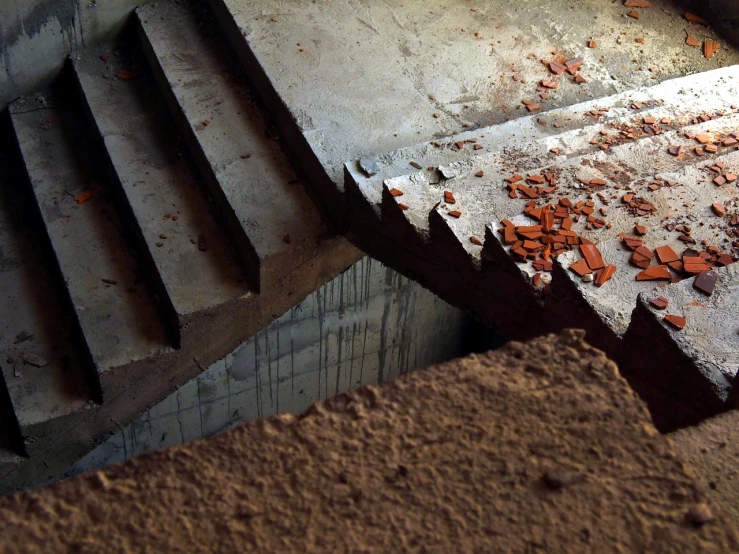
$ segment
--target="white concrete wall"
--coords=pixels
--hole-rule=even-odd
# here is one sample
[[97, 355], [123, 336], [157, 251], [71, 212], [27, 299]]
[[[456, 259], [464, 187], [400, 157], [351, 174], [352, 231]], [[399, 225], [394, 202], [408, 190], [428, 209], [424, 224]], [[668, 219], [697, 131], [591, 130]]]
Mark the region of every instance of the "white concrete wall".
[[137, 6], [143, 4], [147, 0], [0, 0], [0, 110], [12, 99], [46, 85], [56, 76], [70, 52], [87, 44], [93, 44], [120, 30], [131, 12]]
[[69, 475], [123, 461], [149, 451], [210, 436], [239, 423], [286, 412], [300, 413], [316, 401], [328, 398], [363, 384], [374, 384], [464, 354], [466, 330], [474, 324], [460, 311], [448, 305], [421, 287], [369, 258], [365, 258], [333, 281], [324, 286], [224, 359], [218, 362], [83, 458], [70, 470]]

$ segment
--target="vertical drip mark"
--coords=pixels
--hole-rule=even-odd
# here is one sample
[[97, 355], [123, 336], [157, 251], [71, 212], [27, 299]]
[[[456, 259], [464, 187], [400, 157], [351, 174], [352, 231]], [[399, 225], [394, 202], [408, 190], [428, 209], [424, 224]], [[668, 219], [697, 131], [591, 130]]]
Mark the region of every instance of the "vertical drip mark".
[[319, 343], [318, 370], [318, 380], [317, 387], [318, 387], [316, 400], [321, 400], [321, 371], [323, 348], [323, 315], [321, 307], [321, 289], [324, 287], [320, 287], [315, 293], [318, 306]]
[[265, 350], [267, 362], [268, 376], [269, 393], [270, 403], [272, 404], [274, 403], [273, 394], [272, 365], [272, 359], [269, 338], [269, 328], [264, 330], [265, 346]]
[[275, 413], [279, 413], [279, 404], [280, 382], [280, 361], [281, 357], [280, 352], [280, 332], [278, 328], [276, 340], [277, 342], [276, 375], [276, 385], [275, 383], [276, 391], [276, 402]]
[[340, 383], [340, 378], [342, 363], [343, 342], [344, 338], [344, 329], [343, 325], [339, 325], [338, 350], [338, 361], [336, 373], [335, 395], [339, 395]]
[[254, 366], [256, 394], [257, 412], [258, 418], [262, 418], [261, 390], [260, 383], [259, 367], [258, 344], [258, 333], [253, 339], [254, 345]]

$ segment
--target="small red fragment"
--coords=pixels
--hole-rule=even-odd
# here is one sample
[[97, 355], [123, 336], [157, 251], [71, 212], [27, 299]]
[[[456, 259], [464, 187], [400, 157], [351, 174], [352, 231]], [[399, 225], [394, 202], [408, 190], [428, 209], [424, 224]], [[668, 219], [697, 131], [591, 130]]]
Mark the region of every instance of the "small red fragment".
[[392, 197], [396, 197], [403, 196], [404, 192], [396, 188], [393, 188], [389, 191]]
[[651, 306], [659, 310], [663, 310], [667, 308], [669, 303], [667, 298], [663, 297], [657, 297], [649, 301]]
[[686, 325], [687, 321], [685, 317], [681, 316], [667, 314], [664, 318], [665, 321], [673, 327], [678, 330], [682, 330]]
[[78, 204], [82, 204], [86, 202], [92, 198], [93, 196], [92, 192], [88, 191], [86, 191], [81, 194], [75, 198], [75, 199]]

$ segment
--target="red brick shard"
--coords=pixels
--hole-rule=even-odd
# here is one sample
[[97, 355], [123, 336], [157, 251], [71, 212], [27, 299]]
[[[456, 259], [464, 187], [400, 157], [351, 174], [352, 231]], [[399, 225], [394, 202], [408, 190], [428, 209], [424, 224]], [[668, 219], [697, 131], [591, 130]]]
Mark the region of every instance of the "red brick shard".
[[649, 300], [650, 305], [656, 309], [661, 310], [665, 310], [668, 306], [668, 299], [664, 297], [658, 297]]
[[694, 14], [690, 12], [685, 12], [684, 15], [685, 19], [692, 23], [707, 26], [711, 23], [704, 18], [698, 15]]
[[671, 262], [679, 261], [680, 258], [678, 256], [670, 246], [665, 245], [655, 249], [655, 252], [661, 264], [667, 264]]
[[581, 277], [592, 272], [587, 263], [585, 259], [581, 259], [576, 262], [570, 265], [569, 269]]
[[460, 218], [462, 214], [460, 211], [456, 210], [451, 210], [453, 211], [448, 212], [448, 215], [455, 218]]
[[647, 0], [626, 0], [624, 4], [625, 7], [629, 7], [646, 8], [651, 7], [651, 3]]
[[389, 191], [392, 197], [396, 197], [403, 196], [404, 192], [396, 188], [393, 188], [389, 190]]
[[650, 249], [642, 245], [637, 248], [633, 253], [630, 261], [635, 265], [643, 269], [647, 269], [651, 264], [654, 254]]
[[616, 265], [608, 265], [600, 272], [595, 282], [596, 286], [600, 287], [602, 286], [613, 277], [617, 269]]
[[583, 257], [586, 261], [588, 267], [593, 271], [604, 268], [605, 267], [605, 263], [600, 252], [595, 245], [582, 244], [584, 245], [580, 245], [580, 251]]
[[444, 201], [448, 204], [454, 204], [456, 203], [456, 199], [451, 191], [444, 191]]
[[669, 314], [664, 317], [665, 322], [666, 322], [674, 328], [678, 330], [682, 330], [686, 325], [687, 321], [685, 317], [681, 316], [673, 315]]
[[693, 287], [701, 292], [710, 296], [713, 292], [718, 279], [718, 274], [714, 271], [703, 271], [696, 276], [693, 283]]
[[567, 67], [559, 62], [554, 61], [549, 63], [549, 67], [550, 71], [556, 75], [560, 75], [564, 73], [567, 69]]
[[668, 281], [672, 279], [672, 275], [669, 270], [667, 266], [663, 265], [659, 265], [653, 266], [636, 275], [636, 281], [662, 280], [666, 280]]

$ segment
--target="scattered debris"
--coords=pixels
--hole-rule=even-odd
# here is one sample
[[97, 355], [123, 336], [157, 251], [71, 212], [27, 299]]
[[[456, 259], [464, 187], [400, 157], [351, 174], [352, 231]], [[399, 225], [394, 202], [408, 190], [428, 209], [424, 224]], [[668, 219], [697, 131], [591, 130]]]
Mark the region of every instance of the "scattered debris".
[[81, 194], [75, 198], [75, 200], [78, 204], [82, 204], [86, 202], [92, 198], [93, 196], [92, 192], [88, 191], [86, 191]]
[[35, 353], [31, 352], [25, 352], [20, 354], [20, 358], [26, 363], [35, 367], [41, 368], [48, 365], [48, 361], [42, 357]]
[[669, 303], [667, 298], [663, 297], [658, 297], [650, 300], [650, 305], [656, 309], [661, 310], [665, 310], [668, 306]]
[[676, 315], [669, 314], [664, 317], [664, 319], [667, 323], [673, 327], [678, 330], [682, 330], [686, 325], [687, 321], [685, 317]]
[[123, 69], [119, 69], [114, 75], [116, 79], [124, 81], [128, 81], [138, 77], [138, 74], [129, 70]]
[[697, 24], [705, 26], [709, 26], [710, 22], [704, 18], [698, 15], [694, 14], [690, 12], [685, 12], [684, 15], [685, 19], [691, 23]]

